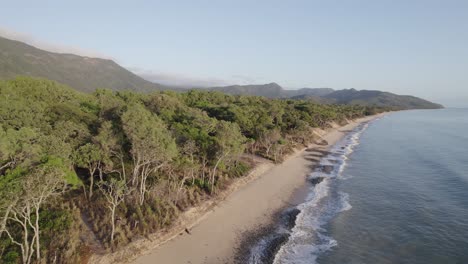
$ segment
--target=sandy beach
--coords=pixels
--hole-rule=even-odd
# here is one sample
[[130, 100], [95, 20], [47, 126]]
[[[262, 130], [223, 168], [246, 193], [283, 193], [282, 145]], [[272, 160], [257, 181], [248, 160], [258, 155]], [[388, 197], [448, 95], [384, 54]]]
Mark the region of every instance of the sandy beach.
[[[270, 223], [275, 213], [282, 208], [290, 204], [294, 193], [305, 184], [306, 177], [315, 161], [306, 158], [302, 149], [280, 164], [273, 166], [245, 186], [232, 193], [223, 201], [215, 206], [207, 216], [189, 230], [190, 234], [185, 232], [132, 261], [137, 264], [164, 263], [232, 263], [242, 235]], [[308, 148], [319, 150], [325, 150], [342, 138], [346, 133], [361, 123], [378, 117], [373, 116], [356, 120], [342, 127], [335, 127], [323, 132], [323, 138], [330, 144], [326, 146], [312, 145]]]
[[[221, 263], [236, 263], [235, 258], [245, 235], [253, 232], [272, 223], [277, 212], [286, 207], [296, 203], [298, 195], [305, 185], [307, 176], [322, 154], [338, 141], [347, 133], [360, 124], [371, 120], [382, 115], [380, 114], [355, 120], [344, 126], [334, 126], [324, 131], [320, 130], [315, 131], [328, 142], [327, 146], [313, 144], [292, 154], [282, 163], [277, 165], [263, 160], [251, 171], [249, 175], [235, 182], [226, 190], [215, 199], [203, 202], [202, 204], [183, 213], [174, 227], [169, 230], [133, 242], [129, 245], [111, 254], [95, 255], [90, 259], [90, 263], [125, 263], [146, 264], [189, 263], [193, 264], [204, 263], [208, 264]], [[315, 151], [313, 159], [306, 157], [306, 148], [308, 153]]]

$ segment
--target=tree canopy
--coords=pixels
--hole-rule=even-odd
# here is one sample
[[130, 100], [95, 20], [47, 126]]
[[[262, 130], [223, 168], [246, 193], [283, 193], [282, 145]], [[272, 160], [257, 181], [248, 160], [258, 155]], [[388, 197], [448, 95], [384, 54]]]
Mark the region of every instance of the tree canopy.
[[67, 262], [77, 262], [85, 256], [87, 242], [79, 238], [83, 229], [93, 232], [102, 248], [113, 249], [126, 244], [139, 235], [145, 235], [171, 225], [179, 213], [207, 198], [214, 196], [234, 178], [246, 175], [251, 165], [248, 155], [258, 155], [278, 163], [297, 146], [305, 146], [314, 140], [312, 129], [325, 128], [333, 122], [344, 123], [348, 120], [380, 112], [386, 109], [365, 106], [323, 105], [306, 100], [272, 99], [255, 96], [228, 95], [218, 92], [196, 90], [180, 93], [167, 91], [142, 94], [98, 89], [92, 94], [84, 94], [49, 80], [28, 78], [19, 78], [0, 82], [0, 263]]

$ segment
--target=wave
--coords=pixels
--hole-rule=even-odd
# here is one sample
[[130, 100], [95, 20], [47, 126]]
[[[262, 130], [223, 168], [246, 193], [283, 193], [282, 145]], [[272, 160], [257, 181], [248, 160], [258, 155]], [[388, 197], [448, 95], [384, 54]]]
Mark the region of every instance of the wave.
[[359, 139], [363, 131], [368, 127], [368, 122], [359, 126], [331, 149], [330, 154], [324, 157], [320, 162], [320, 166], [333, 164], [333, 170], [328, 174], [321, 171], [313, 171], [309, 177], [311, 179], [318, 177], [324, 178], [320, 183], [312, 187], [306, 201], [297, 207], [300, 211], [296, 219], [295, 224], [291, 231], [288, 241], [280, 248], [275, 257], [273, 263], [277, 264], [284, 263], [315, 263], [318, 255], [330, 249], [338, 244], [336, 240], [326, 235], [326, 230], [322, 227], [339, 213], [351, 209], [348, 194], [338, 191], [337, 184], [337, 180], [346, 178], [343, 174], [349, 156], [353, 151], [354, 147], [359, 144]]
[[363, 123], [332, 147], [329, 154], [323, 157], [316, 168], [308, 177], [309, 181], [313, 184], [304, 202], [283, 212], [280, 222], [274, 230], [267, 235], [262, 237], [250, 250], [248, 262], [253, 264], [270, 263], [280, 264], [287, 263], [315, 263], [318, 256], [322, 253], [338, 245], [337, 241], [327, 235], [324, 226], [339, 213], [353, 208], [349, 202], [349, 195], [338, 190], [337, 182], [350, 177], [342, 174], [347, 164], [348, 157], [359, 143], [359, 139], [363, 131], [368, 127], [369, 123]]

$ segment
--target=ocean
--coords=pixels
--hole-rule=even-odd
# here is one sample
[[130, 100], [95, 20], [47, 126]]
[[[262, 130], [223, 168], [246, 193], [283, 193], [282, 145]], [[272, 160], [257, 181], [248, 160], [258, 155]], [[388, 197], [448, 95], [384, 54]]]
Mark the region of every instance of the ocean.
[[310, 263], [330, 264], [345, 263], [384, 263], [419, 263], [423, 264], [440, 263], [468, 263], [468, 109], [443, 109], [439, 110], [418, 110], [395, 112], [361, 125], [347, 135], [322, 158], [318, 167], [309, 175], [310, 183], [308, 194], [303, 203], [287, 209], [273, 232], [260, 238], [250, 251], [249, 263]]

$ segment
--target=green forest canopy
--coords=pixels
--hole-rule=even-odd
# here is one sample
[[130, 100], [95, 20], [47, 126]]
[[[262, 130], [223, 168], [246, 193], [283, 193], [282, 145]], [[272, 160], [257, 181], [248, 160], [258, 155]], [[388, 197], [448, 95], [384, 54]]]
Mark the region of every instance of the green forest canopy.
[[322, 105], [305, 100], [271, 99], [255, 96], [228, 95], [218, 92], [195, 90], [182, 93], [163, 91], [145, 94], [98, 89], [92, 94], [81, 93], [52, 81], [22, 77], [0, 83], [0, 263], [33, 263], [42, 261], [75, 262], [85, 259], [91, 250], [80, 237], [87, 230], [92, 230], [102, 248], [111, 250], [128, 243], [133, 239], [171, 225], [180, 212], [214, 195], [234, 178], [244, 176], [252, 165], [246, 155], [259, 155], [277, 162], [295, 147], [308, 145], [312, 140], [311, 128], [326, 128], [331, 122], [344, 123], [348, 120], [381, 112], [387, 109], [354, 105]]

